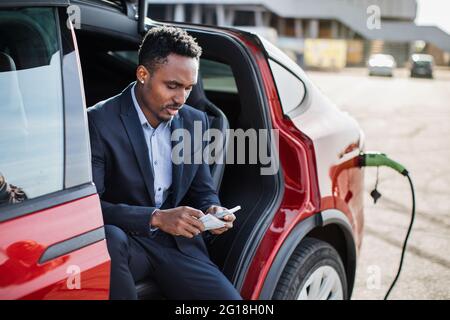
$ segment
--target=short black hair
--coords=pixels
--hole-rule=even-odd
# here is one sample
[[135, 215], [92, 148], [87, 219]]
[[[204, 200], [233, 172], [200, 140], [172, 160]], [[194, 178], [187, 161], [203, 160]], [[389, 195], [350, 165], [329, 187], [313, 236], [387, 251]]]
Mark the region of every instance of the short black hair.
[[180, 28], [169, 26], [159, 26], [153, 28], [148, 31], [143, 40], [138, 51], [139, 65], [143, 65], [152, 73], [158, 65], [167, 62], [167, 56], [173, 53], [179, 55], [198, 59], [201, 56], [202, 50], [194, 38], [184, 30]]

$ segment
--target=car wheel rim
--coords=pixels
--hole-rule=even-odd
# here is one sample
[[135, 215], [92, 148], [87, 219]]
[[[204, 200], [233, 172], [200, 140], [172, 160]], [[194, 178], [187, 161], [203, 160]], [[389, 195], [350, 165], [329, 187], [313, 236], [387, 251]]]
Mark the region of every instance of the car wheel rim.
[[343, 300], [343, 288], [341, 280], [336, 270], [329, 266], [321, 266], [310, 275], [301, 289], [299, 294], [296, 300]]

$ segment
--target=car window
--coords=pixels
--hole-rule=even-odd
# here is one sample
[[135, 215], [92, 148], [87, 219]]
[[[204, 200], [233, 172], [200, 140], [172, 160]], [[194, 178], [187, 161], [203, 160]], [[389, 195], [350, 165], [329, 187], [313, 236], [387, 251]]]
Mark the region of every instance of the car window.
[[286, 114], [290, 112], [299, 106], [303, 100], [305, 93], [305, 87], [302, 81], [292, 73], [284, 67], [273, 60], [269, 59], [269, 62], [272, 72], [277, 88], [283, 111]]
[[[216, 91], [232, 93], [237, 93], [238, 91], [234, 76], [231, 68], [229, 65], [215, 61], [202, 58], [201, 57], [199, 70], [202, 77], [204, 90], [209, 91]], [[108, 54], [121, 60], [137, 65], [138, 63], [138, 55], [136, 51], [109, 51]]]
[[128, 63], [132, 64], [136, 66], [138, 65], [138, 52], [136, 51], [108, 51], [108, 55], [115, 57]]
[[421, 61], [415, 61], [415, 64], [419, 66], [431, 66], [431, 61], [427, 61], [423, 60]]
[[0, 10], [0, 177], [0, 204], [19, 202], [63, 189], [64, 139], [61, 64], [55, 10], [50, 8], [36, 8]]
[[234, 76], [231, 68], [229, 65], [207, 59], [201, 58], [200, 61], [200, 72], [202, 76], [204, 91], [217, 91], [231, 93], [236, 93], [238, 92]]

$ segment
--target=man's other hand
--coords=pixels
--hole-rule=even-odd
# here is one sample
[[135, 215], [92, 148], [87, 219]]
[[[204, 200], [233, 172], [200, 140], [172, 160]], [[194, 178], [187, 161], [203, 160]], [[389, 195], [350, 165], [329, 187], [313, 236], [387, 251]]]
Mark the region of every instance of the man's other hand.
[[[236, 218], [237, 217], [233, 214], [231, 213], [226, 215], [220, 219], [226, 222], [226, 226], [222, 228], [215, 229], [209, 230], [212, 234], [217, 235], [219, 235], [232, 228], [233, 227], [233, 223]], [[223, 207], [212, 205], [206, 212], [206, 214], [213, 214], [227, 210], [228, 209]]]

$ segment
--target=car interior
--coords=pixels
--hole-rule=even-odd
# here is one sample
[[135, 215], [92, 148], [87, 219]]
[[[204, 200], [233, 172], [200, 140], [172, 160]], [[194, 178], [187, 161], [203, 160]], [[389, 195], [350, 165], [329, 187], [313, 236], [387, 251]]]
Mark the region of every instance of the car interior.
[[[191, 32], [203, 48], [198, 83], [193, 89], [186, 103], [207, 113], [209, 117], [211, 127], [223, 131], [227, 129], [262, 129], [270, 126], [265, 117], [264, 101], [257, 98], [262, 96], [252, 69], [238, 44], [234, 41], [223, 36], [192, 30]], [[236, 152], [234, 164], [211, 164], [211, 172], [223, 206], [230, 207], [239, 205], [243, 208], [236, 214], [237, 218], [233, 229], [218, 237], [214, 237], [207, 245], [211, 258], [235, 284], [239, 286], [238, 272], [243, 266], [247, 266], [252, 256], [243, 252], [254, 252], [257, 239], [265, 232], [261, 226], [267, 226], [266, 220], [271, 216], [278, 193], [277, 187], [279, 175], [267, 176], [260, 174], [261, 164], [236, 164]], [[76, 33], [82, 69], [87, 107], [100, 101], [120, 93], [129, 83], [135, 80], [135, 69], [137, 65], [137, 56], [138, 42], [80, 29]], [[147, 295], [143, 284], [140, 297], [155, 297], [155, 290], [147, 287]], [[223, 142], [230, 148], [230, 141]], [[249, 147], [247, 140], [246, 153]]]

